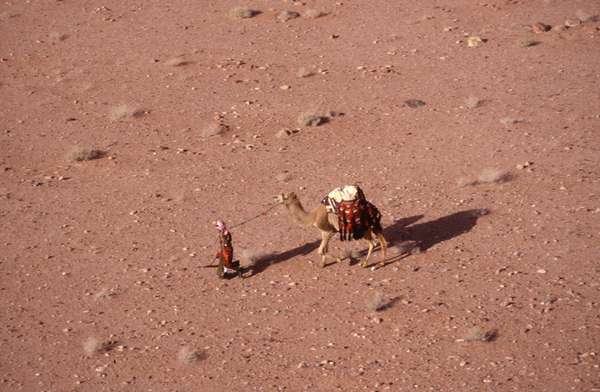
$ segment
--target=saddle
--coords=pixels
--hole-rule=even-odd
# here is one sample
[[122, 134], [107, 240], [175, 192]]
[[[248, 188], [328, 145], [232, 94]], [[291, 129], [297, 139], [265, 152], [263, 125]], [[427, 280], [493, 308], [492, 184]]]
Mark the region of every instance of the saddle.
[[321, 202], [327, 206], [328, 211], [335, 213], [338, 219], [340, 238], [342, 241], [362, 238], [370, 228], [374, 233], [379, 233], [382, 231], [381, 222], [381, 215], [376, 206], [366, 200], [364, 194], [360, 188], [356, 186], [345, 186], [333, 190]]

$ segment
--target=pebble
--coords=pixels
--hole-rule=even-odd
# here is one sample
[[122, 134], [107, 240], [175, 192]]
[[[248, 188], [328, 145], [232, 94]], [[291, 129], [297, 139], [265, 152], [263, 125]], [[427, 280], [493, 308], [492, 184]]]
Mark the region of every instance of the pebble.
[[469, 36], [467, 39], [467, 46], [470, 47], [477, 47], [481, 45], [484, 41], [478, 36]]
[[279, 131], [278, 131], [275, 136], [278, 138], [284, 138], [291, 135], [293, 133], [289, 130], [287, 129], [283, 129]]
[[298, 124], [302, 126], [318, 126], [326, 122], [325, 118], [321, 116], [312, 114], [303, 114], [299, 116], [298, 120]]
[[581, 21], [579, 20], [571, 19], [567, 19], [564, 23], [564, 25], [568, 28], [570, 28], [575, 27], [581, 24]]
[[278, 19], [283, 22], [286, 22], [292, 19], [294, 19], [300, 17], [300, 15], [299, 13], [294, 11], [290, 11], [286, 10], [281, 12], [277, 15], [277, 19]]
[[531, 27], [533, 32], [536, 33], [542, 33], [547, 32], [551, 30], [551, 26], [540, 22], [536, 22], [538, 23], [534, 23]]
[[576, 13], [577, 18], [583, 23], [597, 21], [598, 17], [597, 15], [591, 15], [586, 12], [582, 10], [577, 10]]
[[527, 40], [522, 40], [518, 42], [518, 46], [525, 48], [526, 47], [530, 47], [535, 46], [540, 44], [540, 42], [538, 41], [526, 39]]
[[545, 274], [547, 271], [544, 269], [538, 269], [536, 272], [540, 274]]
[[517, 164], [516, 167], [518, 170], [522, 170], [533, 165], [533, 163], [529, 161], [526, 162], [522, 164]]
[[504, 117], [499, 120], [504, 126], [508, 126], [519, 123], [522, 123], [523, 121], [524, 120], [510, 117]]
[[427, 104], [423, 101], [418, 99], [409, 99], [404, 101], [404, 104], [410, 108], [411, 108], [415, 109], [426, 105]]

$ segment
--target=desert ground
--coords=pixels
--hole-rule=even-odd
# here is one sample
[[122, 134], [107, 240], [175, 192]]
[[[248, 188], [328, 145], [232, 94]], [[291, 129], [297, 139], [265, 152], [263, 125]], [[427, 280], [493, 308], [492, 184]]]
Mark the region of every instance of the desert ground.
[[[7, 0], [0, 5], [0, 293], [1, 327], [0, 390], [5, 391], [551, 391], [600, 391], [600, 2], [591, 0], [386, 1], [74, 0]], [[309, 211], [333, 188], [350, 183], [360, 184], [368, 199], [380, 208], [390, 251], [384, 267], [374, 269], [382, 254], [377, 250], [366, 269], [359, 266], [366, 244], [333, 240], [330, 253], [349, 257], [320, 268], [318, 229], [297, 225], [273, 197], [294, 191]], [[236, 257], [246, 268], [245, 278], [218, 279], [213, 266], [217, 234], [212, 221], [223, 218], [231, 228]]]

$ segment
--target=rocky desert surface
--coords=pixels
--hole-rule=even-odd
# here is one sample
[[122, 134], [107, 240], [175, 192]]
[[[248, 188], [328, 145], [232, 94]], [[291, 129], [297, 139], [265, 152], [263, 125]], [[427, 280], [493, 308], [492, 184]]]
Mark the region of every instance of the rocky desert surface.
[[[600, 392], [600, 2], [589, 0], [387, 1], [73, 0], [7, 0], [0, 5], [0, 380], [1, 391], [459, 391]], [[314, 208], [332, 188], [357, 182], [381, 212], [390, 251], [384, 268], [374, 268], [381, 255], [377, 250], [367, 269], [359, 266], [365, 243], [332, 241], [331, 253], [350, 257], [320, 268], [318, 229], [297, 225], [273, 196], [294, 191], [307, 209]], [[211, 264], [216, 249], [214, 219], [224, 219], [231, 228], [236, 257], [248, 269], [245, 278], [218, 279]]]

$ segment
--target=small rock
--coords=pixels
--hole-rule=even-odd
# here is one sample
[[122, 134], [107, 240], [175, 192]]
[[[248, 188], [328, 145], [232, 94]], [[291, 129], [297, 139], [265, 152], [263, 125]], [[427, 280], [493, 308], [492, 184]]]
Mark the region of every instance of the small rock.
[[298, 69], [297, 75], [298, 77], [303, 78], [309, 77], [314, 75], [315, 73], [311, 70], [304, 67], [302, 67]]
[[226, 125], [219, 123], [212, 123], [210, 124], [209, 124], [204, 128], [200, 131], [200, 136], [206, 138], [213, 136], [220, 135], [224, 133], [229, 129]]
[[276, 180], [280, 182], [288, 182], [292, 177], [289, 173], [285, 172], [283, 172], [276, 175]]
[[292, 11], [286, 11], [288, 10], [280, 12], [277, 16], [277, 19], [283, 22], [286, 22], [292, 19], [294, 19], [300, 17], [300, 15], [298, 12]]
[[551, 30], [551, 26], [540, 22], [536, 22], [538, 23], [534, 23], [531, 27], [533, 32], [536, 33], [542, 33], [547, 32]]
[[581, 24], [581, 21], [579, 20], [571, 19], [567, 19], [564, 23], [564, 25], [568, 28], [570, 28], [575, 27]]
[[541, 42], [534, 40], [526, 39], [518, 42], [518, 46], [525, 48], [526, 47], [530, 47], [539, 45]]
[[545, 274], [547, 271], [544, 269], [538, 269], [536, 272], [540, 274]]
[[54, 41], [63, 41], [67, 39], [68, 38], [67, 34], [65, 34], [57, 32], [52, 32], [49, 34], [49, 38]]
[[481, 100], [476, 97], [470, 96], [465, 101], [465, 107], [469, 109], [474, 109], [480, 106], [482, 102]]
[[294, 132], [288, 129], [283, 129], [279, 131], [274, 135], [278, 138], [284, 138], [290, 136]]
[[410, 108], [411, 108], [415, 109], [426, 105], [427, 104], [423, 101], [418, 99], [411, 99], [404, 101], [404, 104]]
[[177, 56], [166, 60], [164, 64], [171, 67], [178, 67], [187, 65], [190, 63], [186, 59], [181, 56]]
[[484, 43], [485, 41], [478, 36], [469, 36], [467, 39], [467, 46], [470, 47], [477, 47]]
[[297, 121], [300, 126], [318, 126], [328, 121], [326, 118], [321, 116], [309, 113], [303, 113], [298, 117]]
[[244, 19], [251, 18], [255, 16], [260, 14], [261, 12], [257, 10], [251, 9], [247, 7], [236, 7], [232, 9], [231, 9], [229, 13], [232, 18], [239, 19]]
[[327, 14], [323, 12], [315, 9], [309, 9], [305, 11], [303, 15], [305, 18], [314, 19], [319, 18], [326, 15]]
[[533, 163], [528, 161], [522, 164], [517, 164], [516, 167], [518, 170], [522, 170], [532, 165]]
[[288, 85], [283, 85], [279, 87], [281, 88], [279, 89], [284, 90], [288, 90], [292, 87]]
[[520, 119], [509, 117], [504, 117], [499, 120], [503, 125], [508, 127], [508, 126], [519, 123], [522, 123], [523, 121], [524, 120]]
[[205, 355], [203, 351], [197, 350], [189, 346], [184, 346], [178, 351], [177, 355], [177, 359], [181, 364], [188, 365], [192, 364], [197, 361], [205, 359]]
[[583, 23], [590, 22], [595, 22], [598, 20], [598, 16], [589, 14], [581, 9], [576, 11], [576, 15], [579, 20]]

